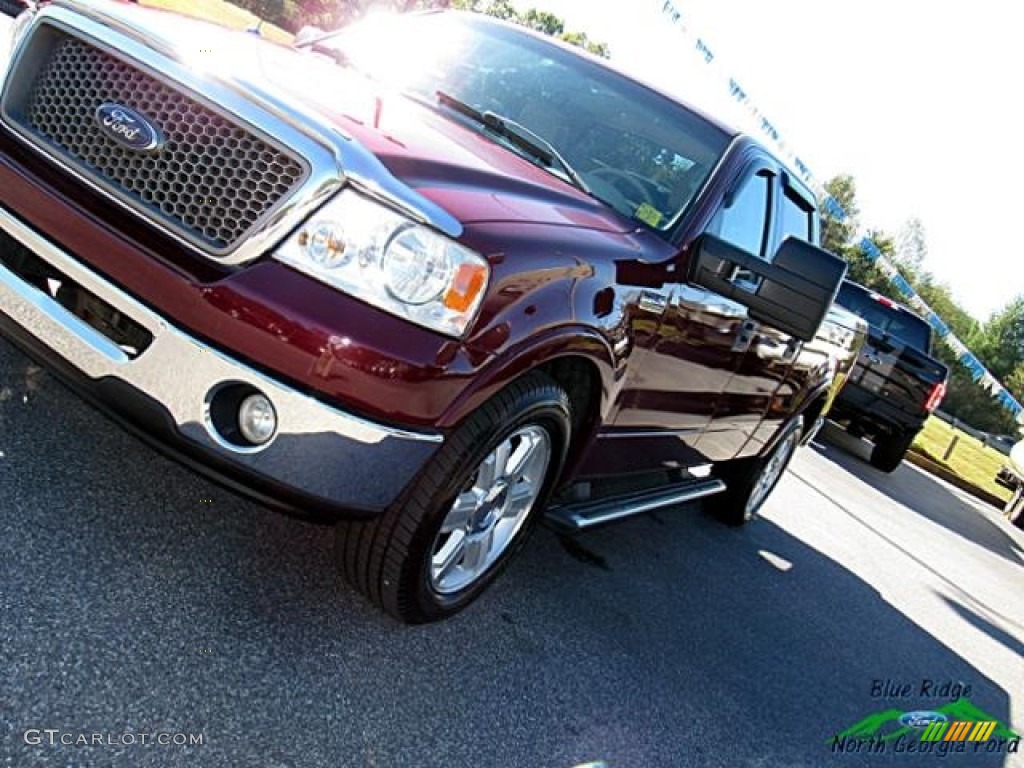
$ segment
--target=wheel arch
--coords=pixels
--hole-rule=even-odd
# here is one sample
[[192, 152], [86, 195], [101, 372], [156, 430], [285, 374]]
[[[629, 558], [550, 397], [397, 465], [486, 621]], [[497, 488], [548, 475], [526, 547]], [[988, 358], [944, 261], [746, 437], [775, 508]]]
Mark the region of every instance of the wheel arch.
[[782, 421], [772, 435], [763, 445], [755, 457], [764, 457], [771, 453], [782, 439], [797, 419], [802, 419], [803, 434], [799, 445], [806, 445], [814, 438], [820, 426], [817, 421], [827, 412], [827, 406], [829, 402], [829, 387], [824, 385], [809, 392], [793, 410], [789, 417]]
[[444, 412], [437, 425], [440, 429], [450, 429], [462, 421], [485, 402], [514, 381], [535, 370], [541, 370], [561, 382], [570, 384], [581, 376], [581, 371], [586, 371], [588, 379], [598, 382], [597, 405], [599, 417], [609, 410], [615, 386], [615, 357], [607, 340], [591, 328], [577, 326], [562, 328], [518, 349], [512, 350], [492, 360], [469, 384]]
[[569, 395], [572, 430], [560, 474], [555, 483], [556, 489], [566, 477], [571, 477], [593, 439], [603, 419], [602, 403], [603, 399], [601, 373], [592, 360], [578, 355], [566, 355], [544, 363], [536, 369], [551, 377]]
[[440, 427], [453, 428], [503, 388], [534, 371], [540, 371], [558, 383], [569, 396], [572, 412], [572, 432], [559, 480], [571, 475], [606, 415], [611, 410], [616, 384], [614, 355], [608, 342], [592, 329], [577, 327], [564, 329], [490, 365], [486, 376], [480, 376], [446, 412]]
[[797, 415], [802, 415], [804, 422], [804, 433], [801, 439], [801, 445], [807, 445], [813, 440], [820, 428], [829, 409], [830, 401], [829, 387], [824, 387], [808, 397], [802, 407], [797, 411]]

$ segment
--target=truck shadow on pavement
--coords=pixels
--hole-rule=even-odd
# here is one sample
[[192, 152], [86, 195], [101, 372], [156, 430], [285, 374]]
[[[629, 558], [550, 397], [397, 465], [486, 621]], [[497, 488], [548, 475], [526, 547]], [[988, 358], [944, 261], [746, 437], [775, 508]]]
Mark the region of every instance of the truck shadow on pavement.
[[813, 448], [852, 475], [904, 507], [989, 551], [1018, 565], [1024, 565], [1024, 537], [1002, 518], [1000, 511], [969, 495], [940, 481], [918, 467], [905, 462], [891, 474], [879, 471], [866, 463], [867, 443], [852, 438], [831, 425], [831, 429], [824, 430]]
[[[921, 763], [913, 755], [833, 754], [831, 736], [879, 710], [922, 708], [920, 698], [892, 701], [871, 696], [874, 681], [946, 680], [971, 684], [973, 703], [1004, 723], [1010, 716], [1009, 694], [845, 568], [767, 519], [740, 531], [727, 529], [691, 507], [588, 533], [578, 541], [604, 568], [565, 553], [554, 534], [541, 528], [502, 579], [479, 603], [445, 624], [401, 627], [366, 604], [332, 573], [330, 530], [284, 517], [240, 499], [161, 458], [49, 381], [29, 400], [11, 399], [0, 406], [4, 455], [0, 488], [0, 601], [6, 609], [0, 636], [5, 679], [0, 754], [16, 764], [195, 765], [566, 766], [603, 758], [611, 766], [805, 766]], [[149, 729], [204, 733], [203, 747], [149, 753], [142, 747], [29, 747], [21, 734], [32, 727], [121, 733]], [[963, 762], [972, 766], [1003, 766], [1002, 755], [978, 754]], [[804, 492], [793, 482], [785, 493]]]
[[[825, 744], [830, 737], [869, 714], [891, 707], [909, 709], [947, 703], [912, 697], [902, 700], [872, 698], [871, 687], [878, 679], [909, 683], [916, 693], [925, 680], [970, 684], [974, 703], [1000, 719], [1009, 717], [1008, 692], [907, 617], [865, 582], [766, 519], [743, 531], [726, 531], [711, 519], [684, 511], [629, 521], [618, 528], [595, 531], [583, 537], [589, 550], [610, 564], [611, 575], [591, 568], [591, 576], [565, 566], [564, 586], [550, 584], [550, 565], [527, 586], [538, 591], [576, 592], [562, 618], [572, 622], [580, 646], [613, 651], [587, 666], [594, 679], [614, 678], [630, 693], [622, 695], [646, 717], [666, 719], [658, 707], [670, 705], [677, 724], [677, 743], [686, 745], [687, 761], [669, 763], [662, 754], [632, 755], [620, 764], [702, 764], [692, 749], [703, 750], [709, 765], [822, 765], [839, 759]], [[1002, 758], [974, 756], [971, 765], [1002, 765]], [[842, 755], [857, 765], [868, 758]]]
[[[955, 600], [940, 594], [939, 597], [964, 621], [990, 637], [1020, 659], [1024, 659], [1024, 642], [997, 625], [990, 619], [977, 610], [968, 606], [965, 602]], [[1024, 633], [1024, 628], [1001, 615], [996, 615], [999, 619], [1008, 622]]]

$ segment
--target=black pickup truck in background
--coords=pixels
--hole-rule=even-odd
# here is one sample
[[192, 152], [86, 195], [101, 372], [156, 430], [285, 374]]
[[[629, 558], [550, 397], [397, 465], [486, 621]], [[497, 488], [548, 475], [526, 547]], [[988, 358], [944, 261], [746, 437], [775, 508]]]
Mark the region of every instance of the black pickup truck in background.
[[949, 372], [947, 366], [931, 356], [931, 329], [927, 322], [907, 308], [856, 283], [844, 281], [835, 303], [864, 319], [869, 325], [868, 337], [859, 354], [858, 360], [834, 405], [830, 417], [835, 421], [846, 424], [848, 433], [856, 437], [870, 437], [874, 444], [870, 460], [872, 465], [885, 472], [892, 472], [897, 468], [926, 419], [939, 405], [945, 393]]

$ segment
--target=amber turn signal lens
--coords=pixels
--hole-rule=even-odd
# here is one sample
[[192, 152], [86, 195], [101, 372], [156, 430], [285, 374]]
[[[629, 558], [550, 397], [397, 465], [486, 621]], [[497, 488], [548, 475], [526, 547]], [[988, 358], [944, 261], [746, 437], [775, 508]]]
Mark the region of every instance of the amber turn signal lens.
[[487, 276], [487, 269], [482, 265], [463, 263], [458, 266], [450, 286], [444, 296], [443, 303], [449, 310], [457, 312], [464, 312], [471, 308], [484, 288]]

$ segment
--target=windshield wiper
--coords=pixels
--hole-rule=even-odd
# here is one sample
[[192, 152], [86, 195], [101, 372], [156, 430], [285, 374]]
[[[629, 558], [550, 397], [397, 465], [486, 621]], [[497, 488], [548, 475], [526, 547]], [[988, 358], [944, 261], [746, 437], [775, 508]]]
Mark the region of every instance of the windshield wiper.
[[522, 151], [539, 160], [549, 167], [560, 167], [569, 181], [586, 194], [590, 194], [590, 190], [577, 172], [550, 142], [520, 123], [491, 111], [482, 112], [470, 105], [443, 91], [436, 91], [438, 103], [483, 126], [506, 139]]

